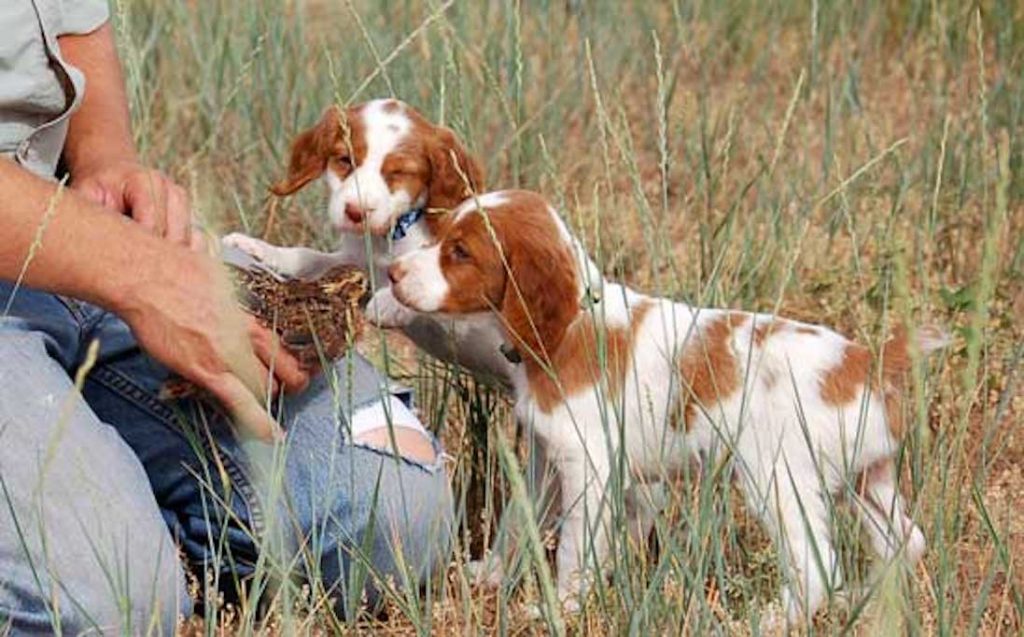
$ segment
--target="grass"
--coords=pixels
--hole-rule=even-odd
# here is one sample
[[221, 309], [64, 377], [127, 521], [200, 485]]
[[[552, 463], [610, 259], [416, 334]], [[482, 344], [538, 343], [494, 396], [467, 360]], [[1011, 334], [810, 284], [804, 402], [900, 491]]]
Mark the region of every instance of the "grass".
[[[1016, 2], [899, 1], [758, 3], [737, 0], [680, 2], [397, 0], [198, 2], [119, 0], [114, 5], [138, 142], [146, 158], [186, 184], [207, 224], [220, 230], [241, 229], [280, 244], [330, 246], [322, 195], [315, 187], [290, 200], [270, 201], [266, 186], [282, 174], [291, 135], [312, 123], [329, 104], [395, 95], [456, 130], [486, 163], [489, 186], [537, 189], [556, 202], [607, 274], [647, 291], [699, 304], [768, 311], [826, 324], [876, 346], [887, 326], [902, 320], [940, 323], [956, 331], [956, 345], [915, 382], [916, 407], [902, 458], [902, 488], [930, 542], [927, 557], [908, 577], [890, 576], [849, 609], [831, 608], [808, 631], [824, 634], [1021, 634], [1024, 600], [1018, 562], [1024, 548], [1024, 518], [1015, 502], [1024, 487], [1024, 396], [1019, 390], [1024, 337], [1024, 9]], [[615, 558], [583, 615], [565, 620], [570, 633], [755, 633], [758, 617], [779, 593], [778, 558], [721, 473], [705, 471], [674, 495], [670, 514], [658, 522], [656, 555], [628, 547], [617, 528]], [[521, 494], [511, 409], [500, 395], [421, 357], [395, 335], [372, 334], [361, 347], [419, 390], [421, 409], [448, 445], [461, 518], [459, 564], [487, 541], [507, 483]], [[473, 588], [456, 565], [425, 600], [394, 593], [387, 618], [330, 616], [313, 589], [275, 606], [269, 626], [257, 622], [255, 607], [207, 608], [205, 617], [182, 627], [183, 632], [363, 632], [464, 634], [561, 632], [554, 614], [538, 624], [525, 619], [522, 602], [540, 597], [545, 568], [535, 558], [518, 566], [522, 586], [491, 593]], [[835, 520], [844, 567], [854, 584], [865, 583], [864, 549], [852, 519]]]

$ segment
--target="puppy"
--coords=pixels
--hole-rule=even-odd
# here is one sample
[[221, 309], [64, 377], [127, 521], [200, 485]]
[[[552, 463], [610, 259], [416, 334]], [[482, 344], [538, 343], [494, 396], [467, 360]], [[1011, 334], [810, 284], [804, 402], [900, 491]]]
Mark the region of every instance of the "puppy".
[[789, 567], [782, 602], [791, 620], [810, 617], [839, 580], [839, 566], [829, 533], [829, 496], [855, 483], [852, 505], [882, 560], [902, 553], [911, 564], [926, 550], [923, 533], [906, 514], [893, 463], [903, 432], [898, 408], [903, 378], [914, 356], [942, 347], [946, 337], [931, 327], [910, 338], [902, 333], [887, 341], [875, 359], [869, 350], [824, 327], [759, 314], [693, 307], [667, 299], [648, 296], [606, 280], [598, 297], [586, 298], [580, 285], [579, 262], [561, 219], [542, 197], [525, 191], [489, 193], [459, 206], [438, 242], [397, 257], [389, 270], [394, 298], [414, 311], [442, 316], [490, 313], [494, 325], [521, 359], [513, 374], [516, 413], [556, 468], [563, 519], [557, 551], [558, 595], [570, 609], [586, 594], [590, 579], [584, 559], [592, 556], [599, 565], [607, 557], [609, 512], [606, 489], [622, 453], [633, 483], [683, 470], [695, 453], [713, 462], [727, 457], [749, 507], [765, 524]]
[[273, 269], [290, 277], [308, 278], [342, 263], [370, 269], [378, 288], [366, 309], [367, 318], [380, 326], [400, 328], [425, 351], [441, 359], [459, 363], [479, 375], [508, 385], [513, 367], [499, 351], [502, 340], [499, 332], [483, 329], [471, 319], [456, 322], [422, 318], [394, 301], [386, 284], [386, 270], [395, 257], [436, 239], [445, 223], [445, 214], [483, 187], [483, 171], [478, 161], [469, 154], [451, 130], [431, 123], [409, 106], [395, 99], [375, 100], [346, 109], [331, 106], [315, 126], [300, 133], [292, 143], [288, 175], [270, 189], [277, 196], [291, 195], [319, 177], [329, 188], [328, 217], [340, 236], [336, 252], [324, 253], [302, 247], [278, 247], [238, 232], [223, 237], [223, 244], [240, 248]]

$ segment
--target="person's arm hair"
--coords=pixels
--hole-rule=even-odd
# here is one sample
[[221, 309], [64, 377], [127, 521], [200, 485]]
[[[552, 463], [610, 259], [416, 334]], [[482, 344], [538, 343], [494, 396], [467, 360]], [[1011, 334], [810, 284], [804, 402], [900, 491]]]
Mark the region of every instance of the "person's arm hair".
[[[0, 160], [0, 227], [4, 227], [0, 253], [0, 279], [14, 281], [24, 270], [22, 283], [36, 288], [77, 297], [115, 311], [123, 311], [138, 280], [152, 279], [164, 267], [173, 269], [182, 266], [175, 261], [185, 261], [177, 248], [149, 234], [126, 218], [111, 214], [73, 192], [41, 179], [8, 160]], [[157, 269], [152, 266], [162, 261], [165, 265]]]
[[253, 352], [248, 321], [236, 306], [219, 265], [209, 257], [157, 237], [122, 216], [112, 214], [75, 193], [38, 178], [7, 159], [0, 159], [0, 228], [4, 228], [0, 248], [0, 279], [89, 301], [115, 312], [127, 322], [143, 349], [170, 368], [213, 392], [250, 434], [268, 439], [277, 429], [255, 396], [265, 396], [269, 373]]

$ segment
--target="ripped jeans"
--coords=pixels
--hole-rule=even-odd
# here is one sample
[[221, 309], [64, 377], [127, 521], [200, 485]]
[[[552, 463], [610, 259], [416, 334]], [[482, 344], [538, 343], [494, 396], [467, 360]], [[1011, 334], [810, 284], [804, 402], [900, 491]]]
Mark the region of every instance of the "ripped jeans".
[[[385, 590], [417, 587], [428, 580], [435, 566], [446, 564], [451, 535], [452, 499], [438, 444], [406, 407], [410, 393], [390, 386], [366, 360], [354, 354], [314, 378], [308, 391], [275, 404], [275, 415], [288, 434], [280, 447], [238, 441], [219, 412], [199, 401], [160, 402], [157, 392], [169, 373], [138, 348], [126, 325], [114, 315], [82, 302], [21, 288], [0, 320], [0, 634], [11, 628], [14, 634], [144, 633], [173, 634], [176, 619], [192, 612], [185, 571], [198, 574], [209, 594], [255, 596], [267, 589], [279, 592], [295, 581], [331, 598], [341, 615], [380, 598]], [[419, 428], [434, 447], [434, 461], [416, 462], [375, 445], [353, 443], [352, 426], [383, 416], [380, 426]], [[99, 344], [97, 357], [76, 391], [75, 379], [94, 341]], [[0, 314], [7, 305], [14, 287], [0, 281]]]

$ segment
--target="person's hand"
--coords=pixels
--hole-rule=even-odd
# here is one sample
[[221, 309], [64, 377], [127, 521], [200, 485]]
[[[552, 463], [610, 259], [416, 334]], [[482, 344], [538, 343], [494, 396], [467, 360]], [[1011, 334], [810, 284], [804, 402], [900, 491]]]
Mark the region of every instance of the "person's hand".
[[283, 347], [276, 333], [262, 325], [251, 315], [245, 314], [250, 344], [254, 352], [263, 365], [280, 385], [286, 393], [299, 393], [307, 387], [310, 379], [309, 373], [296, 358]]
[[174, 249], [175, 261], [155, 264], [141, 272], [137, 284], [122, 293], [115, 311], [128, 323], [141, 347], [156, 359], [185, 378], [208, 390], [220, 401], [246, 433], [264, 440], [282, 437], [280, 429], [261, 404], [277, 387], [277, 381], [288, 391], [301, 390], [308, 382], [308, 376], [302, 371], [298, 362], [281, 348], [272, 334], [239, 309], [235, 303], [225, 274], [217, 263], [206, 256]]
[[192, 214], [188, 193], [161, 171], [148, 168], [135, 161], [125, 160], [105, 164], [75, 173], [71, 188], [96, 203], [130, 217], [156, 235], [185, 246], [190, 246], [192, 242]]

